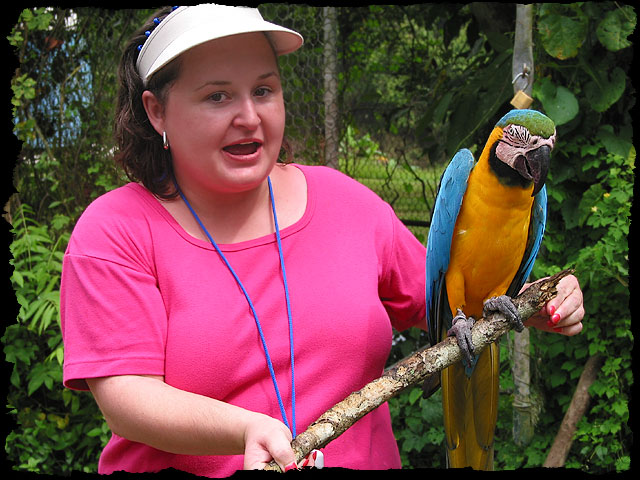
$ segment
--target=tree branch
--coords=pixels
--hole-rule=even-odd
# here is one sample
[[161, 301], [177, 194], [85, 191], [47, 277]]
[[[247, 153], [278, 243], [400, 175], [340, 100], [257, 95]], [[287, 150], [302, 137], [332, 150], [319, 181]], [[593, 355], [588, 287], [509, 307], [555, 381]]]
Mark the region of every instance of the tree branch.
[[[423, 382], [425, 378], [461, 360], [461, 352], [454, 337], [449, 337], [432, 347], [421, 349], [385, 371], [382, 376], [365, 385], [361, 390], [352, 393], [343, 400], [328, 410], [293, 440], [292, 445], [298, 463], [314, 449], [322, 448], [343, 433], [359, 419], [410, 386]], [[572, 273], [574, 270], [565, 270], [549, 278], [533, 284], [513, 300], [521, 316], [523, 322], [541, 310], [544, 305], [556, 295], [556, 286], [562, 278]], [[475, 352], [480, 352], [488, 345], [496, 341], [514, 326], [500, 313], [496, 312], [485, 318], [478, 320], [472, 328], [472, 339]], [[281, 471], [276, 462], [272, 462], [264, 469]]]
[[596, 379], [602, 365], [604, 358], [600, 355], [594, 355], [588, 359], [581, 374], [571, 402], [566, 412], [556, 437], [545, 461], [542, 467], [563, 467], [564, 465], [573, 441], [573, 436], [577, 428], [578, 423], [588, 408], [591, 398], [589, 392], [590, 387]]

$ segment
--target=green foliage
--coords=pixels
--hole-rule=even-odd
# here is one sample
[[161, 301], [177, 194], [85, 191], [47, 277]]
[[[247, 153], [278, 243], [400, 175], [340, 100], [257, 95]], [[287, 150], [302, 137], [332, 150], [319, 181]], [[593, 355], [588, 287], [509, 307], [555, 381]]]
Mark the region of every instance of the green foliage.
[[549, 55], [562, 60], [576, 56], [585, 39], [588, 29], [588, 17], [582, 10], [579, 4], [573, 4], [560, 6], [555, 4], [544, 4], [541, 8], [540, 16], [538, 24], [542, 44]]
[[[545, 400], [536, 435], [525, 456], [508, 448], [507, 429], [502, 426], [500, 452], [497, 457], [500, 468], [516, 468], [530, 464], [531, 449], [537, 449], [543, 461], [553, 438], [543, 432], [556, 432], [570, 400], [587, 357], [597, 354], [605, 356], [605, 363], [590, 391], [592, 398], [589, 410], [580, 421], [566, 466], [592, 473], [602, 473], [629, 469], [631, 441], [628, 405], [632, 383], [631, 352], [633, 341], [630, 309], [628, 240], [634, 180], [635, 150], [632, 144], [632, 124], [630, 110], [635, 101], [635, 93], [630, 87], [631, 43], [626, 39], [635, 28], [636, 14], [632, 7], [604, 2], [572, 4], [543, 4], [538, 13], [538, 30], [543, 51], [536, 51], [538, 81], [534, 87], [534, 96], [557, 124], [558, 140], [552, 161], [549, 182], [549, 218], [542, 252], [533, 272], [538, 277], [574, 266], [583, 291], [586, 314], [582, 334], [569, 338], [532, 331], [533, 353], [536, 383]], [[499, 417], [508, 422], [509, 413]]]
[[70, 218], [57, 214], [48, 226], [35, 221], [33, 208], [23, 204], [14, 210], [11, 248], [13, 272], [11, 278], [19, 305], [18, 322], [7, 327], [2, 338], [6, 361], [13, 365], [7, 397], [7, 405], [16, 425], [6, 438], [5, 448], [8, 458], [12, 460], [16, 469], [42, 473], [69, 474], [73, 471], [95, 471], [99, 452], [107, 438], [107, 429], [94, 401], [88, 394], [66, 390], [62, 385], [63, 348], [59, 320], [59, 292], [63, 252], [68, 242]]
[[[422, 167], [441, 165], [452, 157], [459, 148], [471, 146], [486, 135], [482, 128], [501, 111], [503, 103], [511, 98], [511, 43], [501, 30], [480, 34], [474, 18], [474, 9], [483, 8], [483, 4], [468, 5], [450, 4], [414, 4], [389, 6], [372, 5], [368, 7], [339, 9], [340, 30], [343, 38], [340, 54], [345, 67], [340, 87], [343, 103], [340, 110], [346, 114], [345, 125], [351, 125], [380, 139], [387, 139], [390, 134], [395, 138], [388, 141], [392, 147], [403, 148], [408, 163]], [[410, 152], [404, 147], [411, 139], [420, 147]], [[502, 8], [500, 18], [506, 14]]]
[[73, 10], [34, 8], [23, 10], [7, 39], [15, 51], [20, 66], [11, 82], [14, 134], [23, 145], [14, 170], [15, 186], [19, 193], [9, 200], [7, 216], [12, 226], [11, 259], [11, 280], [18, 306], [17, 323], [8, 325], [2, 338], [6, 361], [12, 365], [7, 398], [8, 411], [14, 423], [5, 443], [6, 457], [15, 469], [54, 475], [69, 475], [74, 471], [96, 472], [100, 451], [110, 435], [107, 427], [90, 393], [67, 390], [62, 385], [63, 347], [59, 322], [59, 295], [62, 258], [75, 219], [92, 199], [122, 182], [122, 175], [116, 172], [111, 159], [111, 122], [117, 60], [122, 40], [148, 11], [108, 11], [89, 8]]
[[[636, 17], [634, 8], [609, 2], [588, 3], [540, 5], [534, 30], [536, 80], [533, 95], [537, 102], [532, 106], [546, 112], [557, 124], [558, 138], [548, 183], [549, 199], [549, 219], [542, 252], [534, 270], [535, 278], [555, 273], [565, 267], [575, 267], [584, 293], [586, 314], [583, 333], [572, 338], [532, 331], [533, 390], [541, 405], [535, 436], [525, 448], [516, 446], [512, 439], [512, 382], [507, 355], [502, 354], [501, 391], [495, 450], [496, 469], [501, 470], [542, 466], [570, 401], [587, 357], [596, 354], [605, 355], [606, 361], [590, 392], [593, 397], [590, 408], [579, 425], [566, 466], [592, 473], [620, 471], [630, 468], [631, 433], [628, 406], [632, 382], [631, 353], [633, 342], [629, 304], [628, 238], [634, 179], [635, 149], [632, 144], [632, 123], [630, 111], [635, 102], [635, 91], [631, 88], [630, 71], [633, 55], [629, 37], [635, 28]], [[439, 136], [442, 127], [450, 135], [458, 136], [462, 147], [484, 141], [480, 117], [475, 117], [475, 103], [468, 98], [463, 101], [465, 89], [480, 98], [491, 81], [482, 77], [481, 71], [493, 71], [501, 80], [511, 74], [497, 68], [503, 46], [492, 49], [496, 32], [487, 31], [483, 53], [490, 57], [473, 65], [474, 71], [467, 74], [475, 80], [458, 89], [458, 83], [445, 83], [450, 93], [440, 92], [433, 95], [444, 104], [421, 104], [415, 116], [424, 111], [423, 122], [417, 126]], [[391, 401], [392, 411], [400, 417], [394, 420], [404, 465], [408, 467], [444, 464], [426, 437], [432, 438], [435, 418], [408, 392]], [[404, 341], [416, 347], [425, 340], [410, 333], [394, 346], [394, 351], [405, 350]], [[412, 427], [416, 411], [424, 416], [423, 433]], [[425, 461], [415, 452], [418, 444], [433, 462]], [[485, 107], [490, 119], [499, 110]], [[435, 117], [444, 124], [438, 127], [429, 122]], [[469, 117], [457, 124], [455, 116]], [[429, 93], [424, 92], [422, 98], [429, 99]], [[393, 361], [402, 356], [396, 352]]]
[[403, 465], [410, 466], [414, 468], [446, 468], [446, 463], [444, 431], [442, 416], [441, 392], [439, 391], [428, 399], [423, 399], [423, 391], [419, 386], [405, 391], [388, 402], [393, 422], [393, 427], [400, 450]]
[[91, 199], [123, 182], [123, 175], [115, 170], [111, 157], [113, 147], [112, 122], [116, 83], [117, 61], [128, 31], [137, 27], [148, 11], [106, 10], [85, 7], [73, 10], [46, 8], [23, 9], [8, 39], [16, 54], [19, 65], [11, 84], [14, 127], [14, 133], [23, 146], [15, 168], [15, 187], [20, 193], [21, 201], [35, 207], [37, 219], [49, 218], [57, 213], [75, 218]]

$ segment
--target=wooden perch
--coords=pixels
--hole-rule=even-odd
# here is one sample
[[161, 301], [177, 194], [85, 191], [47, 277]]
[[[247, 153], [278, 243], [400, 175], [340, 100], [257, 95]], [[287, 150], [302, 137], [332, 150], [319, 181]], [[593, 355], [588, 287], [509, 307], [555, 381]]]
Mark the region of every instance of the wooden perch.
[[[365, 385], [361, 390], [354, 392], [324, 413], [304, 431], [293, 440], [292, 445], [298, 463], [314, 449], [320, 449], [342, 434], [359, 419], [410, 386], [423, 382], [425, 378], [461, 360], [461, 352], [454, 337], [448, 337], [437, 345], [419, 350], [396, 364], [384, 372], [382, 376]], [[541, 310], [544, 305], [556, 295], [556, 286], [562, 278], [572, 273], [574, 270], [565, 270], [553, 276], [533, 284], [513, 300], [521, 316], [523, 322]], [[513, 324], [500, 313], [496, 312], [477, 321], [472, 328], [472, 339], [475, 352], [479, 352], [513, 328]], [[279, 465], [272, 461], [265, 469], [280, 471]]]

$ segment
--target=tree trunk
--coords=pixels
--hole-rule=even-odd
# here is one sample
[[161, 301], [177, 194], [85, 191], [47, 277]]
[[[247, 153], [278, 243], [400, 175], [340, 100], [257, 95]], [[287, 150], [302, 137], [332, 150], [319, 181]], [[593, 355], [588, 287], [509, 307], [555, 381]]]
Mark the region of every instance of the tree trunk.
[[545, 461], [542, 467], [563, 467], [572, 444], [574, 434], [579, 421], [586, 411], [590, 402], [590, 396], [588, 390], [595, 380], [602, 364], [604, 359], [602, 356], [596, 355], [588, 359], [582, 372], [571, 402], [566, 412], [553, 444]]
[[338, 124], [338, 103], [337, 72], [337, 30], [336, 7], [323, 7], [324, 29], [324, 103], [325, 114], [324, 116], [325, 130], [325, 143], [324, 160], [326, 165], [336, 169], [338, 168], [338, 149], [339, 145]]
[[526, 329], [521, 332], [514, 332], [514, 344], [512, 360], [512, 373], [514, 384], [514, 396], [512, 404], [513, 409], [512, 414], [513, 423], [512, 430], [512, 436], [515, 444], [519, 446], [525, 446], [529, 444], [534, 433], [536, 412], [531, 398], [530, 383], [530, 354], [529, 356], [530, 342], [529, 331]]
[[533, 7], [531, 4], [516, 4], [516, 21], [514, 41], [514, 48], [512, 60], [512, 69], [514, 93], [521, 90], [528, 95], [531, 96], [534, 80], [534, 70], [532, 45]]
[[[536, 408], [531, 398], [530, 383], [530, 344], [529, 331], [526, 329], [521, 332], [514, 332], [514, 346], [512, 360], [512, 374], [515, 387], [512, 412], [513, 424], [512, 436], [515, 444], [521, 446], [527, 446], [533, 436], [535, 424]], [[533, 15], [532, 5], [517, 4], [516, 9], [516, 21], [512, 64], [513, 86], [516, 96], [520, 90], [529, 97], [532, 91], [533, 81], [532, 23]], [[519, 108], [527, 106], [524, 99], [524, 103], [514, 102]]]

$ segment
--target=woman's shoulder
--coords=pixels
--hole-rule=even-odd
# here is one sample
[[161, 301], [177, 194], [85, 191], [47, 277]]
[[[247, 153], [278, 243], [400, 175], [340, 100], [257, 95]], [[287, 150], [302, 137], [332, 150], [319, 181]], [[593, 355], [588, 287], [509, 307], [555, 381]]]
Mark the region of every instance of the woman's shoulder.
[[93, 244], [100, 243], [120, 237], [128, 237], [137, 235], [148, 229], [148, 225], [150, 214], [154, 210], [153, 203], [153, 195], [140, 185], [135, 183], [129, 183], [105, 193], [93, 200], [85, 209], [77, 221], [72, 234], [71, 244], [88, 246]]
[[378, 197], [379, 196], [368, 187], [357, 180], [338, 170], [332, 167], [319, 165], [297, 165], [304, 171], [306, 178], [311, 178], [315, 181], [320, 182], [323, 187], [333, 189], [344, 192], [351, 195], [356, 194]]
[[310, 188], [316, 190], [319, 198], [332, 199], [332, 201], [341, 203], [345, 206], [360, 206], [364, 207], [368, 210], [374, 208], [381, 208], [386, 210], [390, 206], [380, 196], [367, 186], [357, 180], [334, 168], [326, 166], [315, 166], [299, 165], [305, 175]]
[[321, 165], [294, 164], [299, 168], [308, 176], [311, 176], [336, 182], [350, 183], [355, 182], [355, 180], [339, 170], [332, 167]]
[[101, 195], [89, 203], [80, 217], [79, 222], [98, 219], [103, 222], [118, 221], [140, 214], [146, 214], [151, 210], [155, 210], [154, 203], [157, 203], [152, 193], [140, 184], [131, 182], [116, 188]]

